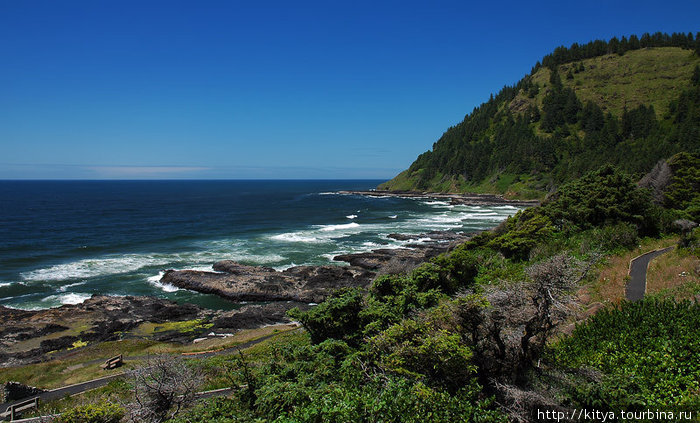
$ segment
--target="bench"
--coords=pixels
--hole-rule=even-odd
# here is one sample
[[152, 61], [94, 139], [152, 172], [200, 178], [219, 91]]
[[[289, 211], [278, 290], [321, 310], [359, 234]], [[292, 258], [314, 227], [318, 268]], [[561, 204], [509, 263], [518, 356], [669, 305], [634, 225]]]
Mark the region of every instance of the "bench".
[[35, 398], [14, 404], [10, 406], [6, 409], [6, 412], [2, 414], [3, 418], [9, 417], [10, 421], [14, 420], [24, 411], [34, 408], [38, 408], [39, 398], [35, 396]]
[[119, 355], [111, 358], [105, 361], [106, 362], [100, 366], [104, 370], [109, 370], [114, 369], [121, 366], [123, 363], [123, 358], [122, 354], [119, 354]]

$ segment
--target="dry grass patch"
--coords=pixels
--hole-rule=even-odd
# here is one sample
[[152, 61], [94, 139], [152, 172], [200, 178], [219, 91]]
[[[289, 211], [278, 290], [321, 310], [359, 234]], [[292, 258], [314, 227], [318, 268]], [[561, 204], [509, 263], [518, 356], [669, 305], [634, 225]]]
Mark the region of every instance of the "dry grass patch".
[[628, 280], [629, 264], [630, 260], [640, 255], [650, 251], [674, 245], [679, 241], [677, 237], [659, 240], [655, 239], [648, 239], [642, 240], [638, 247], [633, 250], [620, 254], [611, 256], [607, 256], [599, 267], [598, 274], [594, 281], [582, 289], [579, 295], [582, 303], [586, 306], [596, 302], [605, 304], [618, 303], [625, 298], [625, 287]]
[[693, 297], [699, 293], [700, 287], [700, 258], [682, 251], [674, 250], [652, 260], [649, 265], [647, 273], [647, 294], [658, 295], [680, 299]]

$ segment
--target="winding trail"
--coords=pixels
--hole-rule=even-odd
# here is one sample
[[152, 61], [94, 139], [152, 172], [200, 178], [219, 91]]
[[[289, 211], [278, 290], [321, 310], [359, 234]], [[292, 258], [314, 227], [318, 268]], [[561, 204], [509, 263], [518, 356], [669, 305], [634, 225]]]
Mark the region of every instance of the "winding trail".
[[[127, 376], [128, 372], [123, 372], [116, 374], [107, 376], [100, 378], [50, 390], [38, 395], [40, 403], [78, 394], [107, 385], [110, 381]], [[249, 348], [278, 335], [295, 331], [301, 328], [298, 328], [270, 334], [235, 346], [220, 350], [209, 352], [198, 353], [184, 356], [188, 358], [199, 359], [212, 357], [218, 355], [222, 355]], [[3, 414], [8, 407], [16, 403], [22, 402], [35, 397], [31, 397], [12, 402], [0, 404], [0, 420], [2, 420]], [[131, 361], [141, 359], [146, 359], [153, 356], [142, 355], [138, 356], [124, 357], [124, 361]], [[105, 359], [91, 360], [91, 362], [101, 362]]]
[[665, 253], [673, 249], [675, 247], [668, 247], [662, 249], [651, 251], [641, 255], [635, 258], [630, 261], [629, 272], [630, 279], [626, 286], [625, 298], [629, 301], [637, 301], [643, 299], [646, 292], [646, 283], [647, 269], [650, 261], [656, 257]]

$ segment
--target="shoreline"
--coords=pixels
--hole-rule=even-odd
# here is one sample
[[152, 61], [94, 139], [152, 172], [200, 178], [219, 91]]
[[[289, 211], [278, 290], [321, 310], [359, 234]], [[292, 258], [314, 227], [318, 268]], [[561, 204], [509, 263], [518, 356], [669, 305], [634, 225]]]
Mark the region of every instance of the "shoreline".
[[421, 198], [430, 199], [449, 200], [452, 204], [471, 205], [476, 205], [480, 206], [487, 205], [506, 205], [528, 207], [533, 207], [540, 204], [541, 200], [515, 200], [507, 199], [500, 195], [496, 194], [481, 194], [469, 193], [465, 194], [410, 191], [387, 191], [373, 190], [363, 191], [344, 190], [336, 192], [341, 195], [357, 195], [373, 197]]

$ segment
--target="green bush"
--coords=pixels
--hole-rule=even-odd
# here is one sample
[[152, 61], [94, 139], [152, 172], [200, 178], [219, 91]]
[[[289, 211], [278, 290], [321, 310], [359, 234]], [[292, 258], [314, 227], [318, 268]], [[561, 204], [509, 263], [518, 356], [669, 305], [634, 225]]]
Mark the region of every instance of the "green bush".
[[457, 333], [451, 333], [443, 329], [436, 327], [428, 322], [410, 319], [392, 326], [370, 340], [369, 350], [374, 356], [379, 366], [387, 371], [422, 381], [432, 386], [439, 386], [451, 392], [455, 392], [460, 388], [472, 383], [476, 367], [471, 362], [472, 353], [470, 349], [461, 343], [461, 336]]
[[486, 246], [499, 250], [507, 257], [511, 257], [517, 259], [527, 259], [530, 252], [536, 245], [544, 241], [553, 235], [555, 229], [551, 222], [550, 218], [539, 213], [538, 209], [529, 209], [520, 212], [506, 221], [506, 232], [490, 241]]
[[619, 307], [603, 310], [594, 315], [584, 324], [576, 327], [572, 335], [555, 344], [549, 355], [557, 363], [566, 367], [592, 367], [603, 372], [604, 376], [602, 382], [583, 384], [575, 387], [570, 393], [571, 400], [577, 405], [611, 409], [642, 407], [695, 406], [700, 405], [698, 393], [700, 389], [700, 303], [687, 301], [677, 303], [671, 300], [660, 301], [652, 298], [633, 303], [623, 303]]
[[649, 212], [651, 202], [649, 193], [645, 190], [638, 189], [633, 179], [613, 166], [607, 165], [595, 171], [589, 173], [578, 179], [564, 185], [549, 199], [541, 206], [541, 212], [548, 216], [555, 224], [563, 228], [568, 227], [583, 229], [624, 222], [640, 225], [645, 224], [645, 217]]
[[62, 414], [56, 421], [59, 423], [119, 423], [125, 414], [124, 410], [119, 406], [115, 404], [106, 402], [89, 404], [76, 407]]
[[313, 343], [319, 343], [327, 339], [341, 339], [351, 343], [357, 343], [362, 327], [359, 315], [363, 308], [364, 298], [363, 292], [358, 289], [344, 289], [337, 292], [320, 304], [306, 312], [301, 312], [297, 309], [289, 310], [290, 317], [301, 322], [309, 333]]

